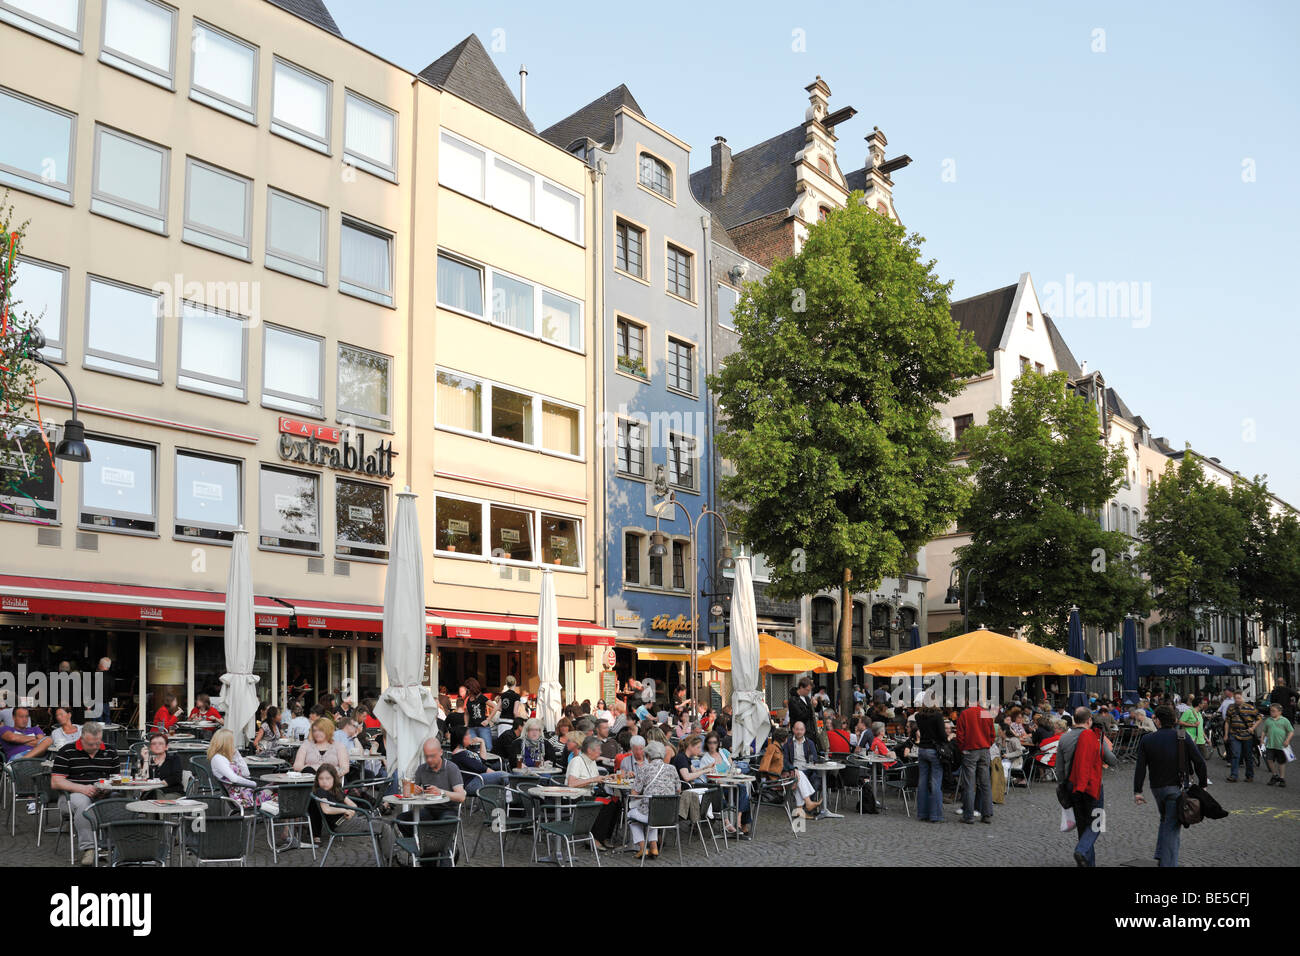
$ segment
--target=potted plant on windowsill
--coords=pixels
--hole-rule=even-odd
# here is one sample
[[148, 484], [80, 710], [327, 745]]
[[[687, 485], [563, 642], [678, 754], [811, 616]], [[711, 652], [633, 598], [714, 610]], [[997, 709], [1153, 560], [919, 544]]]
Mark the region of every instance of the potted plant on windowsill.
[[619, 370], [642, 378], [648, 378], [648, 374], [643, 359], [624, 355], [619, 355], [617, 360]]

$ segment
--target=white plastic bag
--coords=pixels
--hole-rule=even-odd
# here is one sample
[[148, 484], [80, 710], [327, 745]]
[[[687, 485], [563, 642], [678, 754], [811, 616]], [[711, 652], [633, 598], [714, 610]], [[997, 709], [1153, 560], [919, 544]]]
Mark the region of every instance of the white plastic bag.
[[1292, 746], [1289, 745], [1283, 748], [1283, 752], [1285, 755], [1287, 762], [1293, 762], [1296, 758], [1294, 750]]
[[1060, 832], [1072, 832], [1076, 830], [1076, 823], [1073, 808], [1061, 808]]

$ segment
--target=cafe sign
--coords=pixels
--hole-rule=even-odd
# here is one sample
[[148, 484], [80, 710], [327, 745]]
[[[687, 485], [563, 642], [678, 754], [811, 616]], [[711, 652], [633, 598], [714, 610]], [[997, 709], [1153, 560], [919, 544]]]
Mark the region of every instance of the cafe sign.
[[303, 422], [281, 417], [279, 421], [280, 437], [278, 447], [280, 458], [285, 461], [323, 466], [338, 470], [373, 476], [390, 478], [394, 477], [393, 460], [397, 454], [393, 449], [391, 441], [380, 440], [367, 453], [366, 434], [358, 431], [354, 434], [345, 429]]
[[651, 631], [665, 631], [669, 637], [675, 636], [678, 632], [690, 633], [693, 629], [691, 624], [684, 615], [678, 614], [674, 619], [665, 614], [653, 616], [651, 623]]

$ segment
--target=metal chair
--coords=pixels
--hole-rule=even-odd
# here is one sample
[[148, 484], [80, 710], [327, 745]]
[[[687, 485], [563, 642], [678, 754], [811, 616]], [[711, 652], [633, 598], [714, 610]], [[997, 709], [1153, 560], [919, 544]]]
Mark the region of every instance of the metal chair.
[[275, 809], [268, 808], [266, 804], [258, 805], [254, 818], [263, 822], [267, 829], [269, 844], [272, 850], [274, 863], [278, 865], [278, 852], [302, 847], [301, 841], [296, 845], [291, 841], [282, 848], [275, 843], [275, 829], [291, 829], [296, 833], [299, 827], [305, 824], [309, 833], [306, 845], [310, 847], [314, 862], [316, 858], [314, 834], [309, 814], [312, 798], [313, 782], [298, 784], [288, 784], [265, 788], [275, 790], [277, 798]]
[[37, 847], [41, 846], [42, 836], [47, 830], [45, 823], [47, 815], [53, 814], [59, 817], [60, 823], [56, 829], [61, 832], [62, 826], [62, 815], [59, 805], [59, 791], [54, 790], [51, 785], [52, 773], [45, 771], [37, 776], [38, 795], [37, 804], [38, 813], [37, 830]]
[[[322, 836], [328, 835], [328, 841], [318, 866], [324, 867], [335, 839], [366, 837], [370, 839], [377, 867], [383, 865], [380, 852], [376, 825], [382, 827], [384, 821], [369, 802], [359, 797], [354, 800], [355, 806], [350, 806], [325, 798], [313, 793], [311, 798], [319, 810], [323, 828]], [[325, 812], [324, 807], [329, 807], [352, 811], [356, 815], [353, 819], [363, 819], [366, 823], [366, 829], [353, 831], [337, 830], [329, 825], [330, 816]]]
[[916, 794], [919, 786], [919, 763], [912, 762], [887, 771], [884, 785], [886, 790], [898, 790], [903, 796], [905, 807], [905, 814], [910, 818], [910, 804], [908, 800], [908, 793]]
[[191, 852], [196, 865], [223, 863], [238, 863], [240, 867], [245, 866], [251, 843], [251, 832], [255, 818], [240, 814], [218, 815], [209, 812], [204, 815], [202, 826], [197, 829], [186, 827], [194, 838], [192, 842], [186, 836], [186, 844], [182, 852]]
[[[204, 806], [205, 820], [216, 817], [235, 816], [246, 816], [243, 807], [229, 797], [211, 794], [199, 794], [191, 795], [187, 793], [185, 799], [196, 801]], [[198, 831], [193, 827], [192, 820], [184, 820], [181, 830], [182, 851], [194, 852], [198, 842]], [[249, 840], [248, 852], [251, 852], [251, 840]]]
[[20, 802], [38, 802], [42, 792], [37, 780], [40, 775], [48, 772], [41, 758], [19, 758], [9, 762], [4, 769], [10, 796], [9, 809], [11, 837], [16, 833], [16, 815], [17, 807]]
[[850, 793], [856, 793], [858, 811], [860, 815], [864, 812], [863, 806], [867, 789], [865, 784], [868, 774], [864, 768], [856, 764], [846, 761], [845, 769], [839, 775], [841, 789], [846, 796]]
[[[512, 800], [511, 796], [520, 792], [501, 785], [486, 785], [476, 793], [484, 818], [480, 827], [489, 828], [498, 835], [501, 866], [505, 867], [505, 842], [507, 834], [518, 834], [533, 831], [534, 821], [530, 805], [520, 800]], [[476, 853], [483, 834], [480, 828], [471, 856]]]
[[[711, 809], [717, 818], [721, 820], [724, 808], [724, 794], [721, 788], [715, 787], [700, 795], [700, 812], [698, 820], [688, 821], [688, 845], [693, 835], [698, 834], [700, 838], [707, 860], [709, 853], [704, 839], [706, 828], [717, 852], [717, 835], [713, 827], [713, 820], [708, 816]], [[724, 844], [726, 840], [725, 824], [723, 828]]]
[[[679, 795], [656, 795], [648, 797], [647, 827], [660, 830], [659, 841], [662, 847], [664, 830], [675, 834], [680, 866], [682, 862], [682, 852], [679, 827]], [[640, 865], [644, 866], [646, 856], [642, 856]]]
[[166, 866], [170, 858], [172, 845], [178, 825], [170, 821], [131, 819], [102, 823], [97, 829], [97, 841], [101, 833], [105, 841], [109, 866]]
[[599, 852], [594, 836], [591, 831], [604, 805], [595, 801], [583, 801], [574, 805], [568, 820], [542, 821], [540, 826], [546, 833], [561, 838], [564, 843], [570, 866], [574, 866], [573, 848], [576, 843], [585, 842], [590, 843], [598, 868], [600, 864]]
[[[134, 821], [141, 819], [135, 812], [126, 809], [127, 805], [136, 801], [138, 797], [124, 797], [120, 798], [105, 798], [98, 800], [83, 812], [83, 816], [91, 825], [95, 863], [98, 867], [101, 856], [107, 852], [107, 844], [101, 841], [101, 834], [104, 827], [111, 823]], [[75, 844], [75, 825], [72, 829]], [[75, 846], [73, 852], [75, 857]]]
[[[779, 804], [785, 813], [793, 830], [793, 804], [796, 800], [796, 785], [797, 781], [795, 777], [782, 777], [758, 771], [756, 777], [754, 797], [751, 804], [753, 834], [756, 838], [761, 807], [765, 804]], [[795, 828], [796, 837], [800, 832]]]
[[443, 818], [445, 819], [394, 821], [394, 837], [390, 860], [394, 859], [399, 850], [407, 854], [411, 866], [433, 865], [446, 859], [454, 868], [456, 853], [456, 839], [459, 828], [459, 819]]
[[210, 763], [207, 757], [203, 755], [197, 755], [190, 758], [189, 762], [192, 778], [196, 783], [199, 793], [206, 794], [222, 794], [222, 789], [212, 775]]

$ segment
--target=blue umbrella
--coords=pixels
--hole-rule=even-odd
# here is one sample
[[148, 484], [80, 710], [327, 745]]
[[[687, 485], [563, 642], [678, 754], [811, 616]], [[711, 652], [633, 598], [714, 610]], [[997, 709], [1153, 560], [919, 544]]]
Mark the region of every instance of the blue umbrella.
[[[1136, 653], [1136, 674], [1141, 677], [1156, 676], [1248, 676], [1251, 672], [1250, 666], [1224, 658], [1174, 646], [1166, 646]], [[1098, 665], [1098, 676], [1122, 676], [1124, 668], [1123, 658], [1115, 658]]]
[[[1083, 659], [1085, 654], [1084, 641], [1081, 623], [1077, 607], [1071, 607], [1068, 628], [1068, 643], [1067, 654], [1071, 657], [1078, 659]], [[1068, 677], [1070, 690], [1068, 707], [1071, 711], [1088, 703], [1085, 678], [1081, 675]]]
[[1140, 697], [1138, 686], [1139, 678], [1139, 668], [1136, 626], [1136, 620], [1131, 614], [1126, 616], [1124, 623], [1122, 646], [1122, 700], [1127, 707], [1137, 703]]
[[919, 626], [914, 624], [910, 630], [910, 650], [918, 650], [921, 646], [919, 630]]

